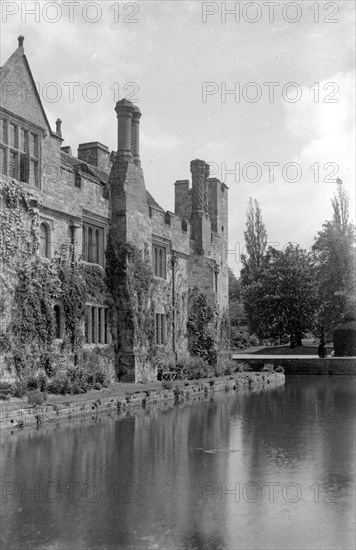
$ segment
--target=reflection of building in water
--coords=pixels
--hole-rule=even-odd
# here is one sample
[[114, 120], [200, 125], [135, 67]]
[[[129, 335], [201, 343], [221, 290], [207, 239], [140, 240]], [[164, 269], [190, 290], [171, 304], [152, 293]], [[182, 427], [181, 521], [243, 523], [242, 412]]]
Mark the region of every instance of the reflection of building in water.
[[[246, 548], [299, 548], [316, 547], [352, 548], [354, 514], [353, 439], [355, 394], [354, 381], [343, 377], [304, 377], [302, 381], [293, 378], [283, 387], [259, 393], [215, 395], [216, 407], [207, 403], [188, 406], [166, 406], [141, 412], [140, 416], [122, 421], [102, 419], [95, 424], [53, 428], [49, 426], [37, 430], [3, 435], [4, 449], [1, 463], [3, 515], [7, 521], [2, 533], [5, 547], [22, 548], [31, 540], [35, 548], [83, 548], [90, 550], [101, 548], [197, 548], [201, 549]], [[314, 401], [319, 401], [320, 420], [315, 422]], [[240, 484], [240, 500], [233, 494], [235, 484]], [[291, 420], [297, 410], [301, 411], [297, 423]], [[40, 487], [39, 498], [33, 491], [37, 482]], [[21, 499], [21, 483], [28, 492]], [[300, 487], [302, 497], [293, 502]], [[330, 416], [330, 404], [334, 407], [335, 416]], [[274, 483], [274, 493], [270, 501], [270, 490]], [[255, 491], [259, 486], [261, 490], [260, 499]]]
[[[219, 499], [206, 499], [205, 494], [212, 482], [219, 486], [220, 480], [225, 479], [229, 452], [229, 426], [225, 421], [217, 407], [206, 402], [202, 405], [184, 407], [176, 406], [174, 410], [152, 416], [150, 412], [144, 421], [138, 423], [135, 433], [134, 472], [135, 479], [144, 479], [144, 493], [147, 499], [146, 523], [158, 526], [151, 543], [163, 547], [171, 547], [224, 548], [225, 523], [225, 507]], [[142, 534], [147, 529], [147, 525], [142, 525]]]

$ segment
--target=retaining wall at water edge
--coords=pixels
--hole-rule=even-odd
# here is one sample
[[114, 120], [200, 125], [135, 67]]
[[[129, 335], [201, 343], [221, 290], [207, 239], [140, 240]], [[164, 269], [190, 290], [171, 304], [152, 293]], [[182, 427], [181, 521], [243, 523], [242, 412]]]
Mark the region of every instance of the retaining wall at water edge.
[[298, 356], [286, 355], [268, 355], [246, 354], [235, 354], [231, 357], [237, 361], [249, 364], [254, 370], [263, 368], [266, 365], [273, 365], [273, 369], [279, 366], [283, 367], [286, 375], [356, 375], [356, 357], [334, 357], [320, 358], [317, 356], [310, 356], [302, 355]]
[[[185, 382], [186, 381], [173, 382], [171, 389], [160, 388], [146, 389], [144, 385], [141, 390], [131, 392], [127, 390], [125, 396], [118, 396], [112, 395], [101, 398], [99, 390], [97, 399], [83, 400], [83, 396], [77, 400], [73, 400], [73, 396], [64, 396], [62, 401], [51, 402], [50, 394], [46, 403], [40, 406], [30, 407], [25, 398], [20, 402], [1, 402], [0, 426], [5, 429], [20, 429], [30, 425], [38, 426], [49, 421], [64, 421], [76, 417], [90, 418], [105, 412], [119, 414], [124, 411], [131, 411], [140, 410], [156, 403], [168, 401], [181, 403], [195, 397], [201, 397], [210, 395], [217, 391], [257, 390], [279, 386], [285, 383], [285, 374], [270, 372], [259, 373], [247, 372], [237, 374], [233, 376]], [[66, 402], [66, 398], [72, 401]]]

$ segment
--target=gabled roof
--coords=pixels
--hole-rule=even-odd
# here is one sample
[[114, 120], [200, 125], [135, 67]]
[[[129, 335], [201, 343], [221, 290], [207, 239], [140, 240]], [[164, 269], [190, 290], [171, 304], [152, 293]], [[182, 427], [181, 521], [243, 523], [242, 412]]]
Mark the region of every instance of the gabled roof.
[[18, 38], [19, 46], [8, 59], [2, 67], [0, 67], [0, 77], [3, 82], [15, 69], [18, 64], [22, 62], [24, 65], [29, 77], [33, 90], [35, 96], [39, 106], [46, 125], [49, 131], [52, 135], [61, 139], [57, 134], [53, 132], [50, 125], [48, 120], [39, 95], [36, 84], [33, 77], [29, 64], [26, 57], [24, 53], [23, 43], [24, 37], [20, 35]]
[[[63, 163], [77, 171], [79, 168], [84, 174], [86, 173], [91, 175], [99, 180], [102, 185], [109, 186], [109, 173], [104, 170], [93, 165], [87, 163], [61, 150], [61, 159]], [[152, 206], [157, 209], [164, 213], [165, 211], [155, 200], [150, 193], [146, 189], [147, 202], [149, 206]]]
[[146, 190], [147, 200], [148, 204], [151, 206], [156, 207], [154, 208], [161, 210], [159, 211], [165, 212], [165, 211], [155, 200], [150, 193]]
[[65, 152], [61, 151], [61, 161], [68, 166], [76, 170], [80, 169], [83, 174], [87, 174], [99, 180], [103, 185], [107, 185], [109, 181], [109, 174], [103, 170], [97, 167], [87, 163]]

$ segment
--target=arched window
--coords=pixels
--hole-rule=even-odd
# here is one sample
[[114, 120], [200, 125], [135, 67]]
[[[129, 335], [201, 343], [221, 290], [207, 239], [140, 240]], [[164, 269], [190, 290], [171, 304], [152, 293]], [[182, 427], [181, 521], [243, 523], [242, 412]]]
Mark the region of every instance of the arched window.
[[61, 339], [62, 337], [62, 315], [61, 308], [59, 305], [55, 305], [53, 309], [54, 313], [54, 338], [57, 339]]
[[40, 256], [46, 258], [50, 258], [50, 230], [48, 225], [44, 223], [40, 223], [40, 246], [39, 250]]

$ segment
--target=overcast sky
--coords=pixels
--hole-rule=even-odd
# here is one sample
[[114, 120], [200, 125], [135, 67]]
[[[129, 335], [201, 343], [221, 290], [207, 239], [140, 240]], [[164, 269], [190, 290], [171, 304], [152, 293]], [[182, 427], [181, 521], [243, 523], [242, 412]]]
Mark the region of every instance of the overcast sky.
[[[190, 160], [200, 158], [211, 164], [211, 173], [229, 185], [229, 249], [238, 251], [244, 246], [245, 212], [249, 196], [259, 200], [270, 242], [280, 249], [290, 241], [309, 249], [324, 220], [331, 218], [331, 198], [336, 187], [335, 178], [340, 176], [351, 195], [352, 208], [354, 201], [354, 2], [226, 2], [169, 1], [101, 2], [2, 2], [1, 45], [2, 65], [17, 46], [17, 36], [23, 33], [25, 51], [52, 128], [58, 117], [62, 119], [63, 145], [70, 145], [75, 154], [79, 142], [100, 141], [112, 150], [117, 148], [115, 101], [128, 95], [141, 108], [141, 158], [147, 188], [165, 209], [174, 210], [174, 180], [190, 178]], [[240, 267], [239, 256], [230, 253], [229, 266], [238, 274]], [[236, 9], [236, 14], [224, 14], [223, 5]]]

